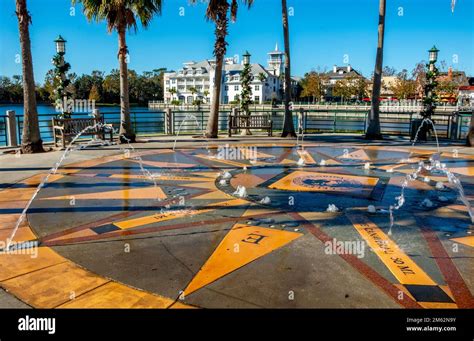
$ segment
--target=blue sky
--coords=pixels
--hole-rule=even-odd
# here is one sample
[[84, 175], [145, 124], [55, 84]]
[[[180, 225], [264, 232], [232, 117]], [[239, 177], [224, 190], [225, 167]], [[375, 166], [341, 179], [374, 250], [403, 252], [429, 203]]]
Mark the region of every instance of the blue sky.
[[[288, 4], [294, 15], [290, 17], [292, 60], [292, 74], [301, 75], [313, 69], [331, 68], [333, 64], [344, 65], [344, 56], [348, 57], [351, 65], [367, 76], [371, 76], [375, 59], [378, 15], [378, 0], [288, 0]], [[474, 0], [458, 0], [453, 14], [450, 7], [451, 0], [387, 0], [386, 32], [384, 64], [400, 70], [404, 68], [411, 70], [417, 62], [427, 58], [427, 51], [434, 43], [441, 50], [439, 60], [444, 60], [455, 69], [467, 71], [468, 75], [474, 76]], [[75, 6], [75, 16], [71, 16], [71, 3], [67, 0], [27, 0], [32, 17], [31, 36], [36, 81], [42, 83], [46, 72], [51, 68], [51, 58], [54, 53], [54, 39], [59, 33], [68, 40], [66, 58], [72, 65], [72, 71], [78, 74], [88, 73], [96, 69], [107, 72], [117, 67], [117, 34], [107, 34], [104, 23], [87, 23], [80, 6]], [[161, 67], [177, 70], [184, 61], [212, 58], [214, 24], [204, 20], [205, 4], [189, 5], [188, 0], [164, 0], [162, 16], [155, 18], [147, 30], [140, 28], [138, 32], [129, 34], [130, 63], [129, 67], [140, 72]], [[266, 65], [267, 53], [274, 48], [276, 42], [283, 48], [280, 0], [255, 0], [254, 5], [249, 11], [241, 4], [236, 23], [230, 25], [228, 41], [228, 56], [240, 55], [247, 49], [252, 55], [252, 61]], [[19, 47], [17, 21], [14, 11], [14, 0], [0, 0], [0, 75], [10, 76], [21, 73], [21, 64], [16, 63], [15, 56], [20, 52]], [[457, 63], [452, 56], [457, 56]]]

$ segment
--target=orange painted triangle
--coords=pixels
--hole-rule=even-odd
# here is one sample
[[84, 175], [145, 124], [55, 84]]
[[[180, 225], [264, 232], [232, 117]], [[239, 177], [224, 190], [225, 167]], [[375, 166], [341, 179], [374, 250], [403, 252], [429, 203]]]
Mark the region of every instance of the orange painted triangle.
[[255, 226], [251, 226], [240, 224], [236, 224], [223, 239], [211, 256], [202, 267], [184, 291], [186, 296], [201, 288], [234, 271], [259, 258], [281, 247], [302, 236], [302, 234], [293, 232], [272, 229]]
[[139, 188], [118, 190], [101, 192], [97, 192], [77, 194], [72, 194], [65, 196], [61, 196], [45, 198], [41, 200], [70, 200], [74, 198], [76, 200], [80, 200], [87, 199], [91, 200], [96, 199], [115, 199], [124, 200], [131, 199], [129, 200], [150, 199], [163, 199], [167, 197], [160, 187], [153, 187]]
[[453, 241], [461, 243], [469, 246], [474, 247], [474, 236], [468, 236], [464, 237], [450, 239]]

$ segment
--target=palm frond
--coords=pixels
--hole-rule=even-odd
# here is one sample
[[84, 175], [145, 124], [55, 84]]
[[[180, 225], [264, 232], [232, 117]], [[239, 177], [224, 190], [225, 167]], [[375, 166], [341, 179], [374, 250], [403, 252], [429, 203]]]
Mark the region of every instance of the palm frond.
[[154, 15], [161, 15], [162, 7], [162, 0], [72, 0], [73, 5], [81, 3], [83, 7], [83, 11], [86, 17], [90, 21], [95, 21], [99, 22], [103, 20], [106, 21], [108, 31], [110, 32], [117, 29], [123, 25], [128, 29], [137, 30], [138, 25], [137, 21], [139, 20], [144, 28], [148, 27]]

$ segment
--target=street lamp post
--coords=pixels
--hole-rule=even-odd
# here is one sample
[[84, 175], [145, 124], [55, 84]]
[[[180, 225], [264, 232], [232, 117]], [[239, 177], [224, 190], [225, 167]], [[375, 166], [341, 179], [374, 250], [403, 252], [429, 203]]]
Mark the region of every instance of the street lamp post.
[[[439, 50], [434, 45], [429, 51], [429, 61], [427, 65], [426, 82], [424, 88], [424, 96], [423, 101], [424, 109], [421, 115], [423, 118], [423, 120], [431, 120], [433, 114], [436, 108], [437, 94], [436, 96], [435, 90], [438, 84], [437, 80], [439, 73], [436, 64], [438, 58], [438, 54]], [[433, 128], [432, 125], [425, 121], [425, 123], [420, 131], [419, 138], [423, 140], [427, 140], [427, 132]]]
[[65, 61], [64, 56], [66, 52], [66, 40], [60, 35], [54, 40], [56, 49], [56, 55], [53, 57], [52, 62], [55, 67], [54, 71], [54, 75], [57, 82], [57, 86], [55, 90], [55, 101], [56, 109], [61, 112], [62, 118], [70, 118], [72, 113], [72, 108], [69, 107], [67, 98], [68, 94], [67, 88], [71, 81], [67, 77], [67, 73], [70, 68], [70, 64]]
[[438, 84], [437, 79], [439, 75], [438, 70], [435, 64], [437, 60], [439, 51], [434, 45], [429, 51], [429, 63], [427, 64], [426, 83], [424, 89], [424, 107], [423, 118], [427, 118], [430, 119], [436, 107], [436, 102], [437, 98], [434, 90]]

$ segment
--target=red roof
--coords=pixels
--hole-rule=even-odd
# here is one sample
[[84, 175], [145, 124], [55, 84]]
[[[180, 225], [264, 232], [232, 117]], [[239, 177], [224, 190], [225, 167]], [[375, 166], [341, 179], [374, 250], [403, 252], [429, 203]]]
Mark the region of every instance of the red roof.
[[460, 85], [459, 90], [469, 90], [474, 91], [474, 86], [461, 86]]

